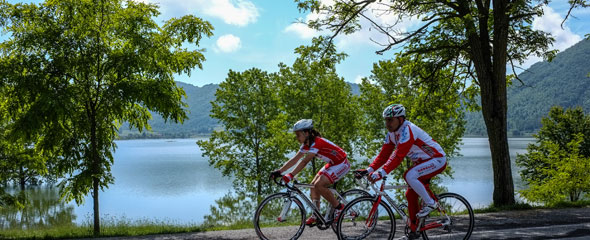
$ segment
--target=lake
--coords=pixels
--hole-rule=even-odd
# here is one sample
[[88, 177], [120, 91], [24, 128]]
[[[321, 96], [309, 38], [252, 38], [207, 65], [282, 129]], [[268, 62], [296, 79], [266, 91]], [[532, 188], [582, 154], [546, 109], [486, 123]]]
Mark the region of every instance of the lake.
[[[207, 159], [201, 156], [201, 151], [195, 143], [199, 139], [184, 139], [162, 140], [129, 140], [117, 141], [118, 148], [114, 155], [115, 163], [111, 169], [116, 182], [99, 195], [101, 216], [109, 218], [142, 219], [154, 219], [176, 224], [201, 223], [215, 201], [231, 191], [231, 180], [222, 176], [219, 171], [209, 166]], [[454, 170], [454, 179], [443, 179], [443, 184], [452, 192], [459, 193], [468, 199], [474, 207], [484, 207], [491, 203], [493, 184], [492, 166], [487, 138], [464, 138], [460, 153], [464, 156], [454, 158], [450, 163]], [[79, 224], [90, 220], [92, 215], [92, 198], [88, 195], [84, 204], [78, 207], [75, 203], [57, 204], [53, 207], [53, 213], [60, 209], [67, 210], [69, 217], [65, 219]], [[515, 161], [516, 153], [525, 153], [527, 144], [532, 143], [534, 139], [515, 138], [509, 140], [511, 160]], [[32, 194], [51, 198], [56, 195], [55, 189], [42, 188], [30, 190]], [[522, 189], [523, 185], [518, 174], [518, 170], [513, 163], [512, 169], [516, 189]], [[0, 228], [6, 221], [7, 216], [0, 216]], [[15, 216], [21, 213], [10, 213]]]

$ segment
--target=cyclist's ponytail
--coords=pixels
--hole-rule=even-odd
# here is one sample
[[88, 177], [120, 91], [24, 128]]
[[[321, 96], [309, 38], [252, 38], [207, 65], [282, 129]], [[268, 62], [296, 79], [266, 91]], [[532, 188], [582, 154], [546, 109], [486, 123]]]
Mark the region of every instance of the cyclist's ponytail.
[[321, 137], [321, 133], [316, 130], [312, 128], [313, 129], [307, 130], [306, 130], [309, 134], [308, 138], [306, 139], [306, 143], [309, 147], [310, 146], [315, 142], [315, 138], [317, 137]]

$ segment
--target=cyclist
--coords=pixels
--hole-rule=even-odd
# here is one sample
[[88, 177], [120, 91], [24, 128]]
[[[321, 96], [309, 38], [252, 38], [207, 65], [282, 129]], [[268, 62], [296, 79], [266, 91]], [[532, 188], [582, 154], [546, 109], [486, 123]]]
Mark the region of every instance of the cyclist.
[[[350, 165], [347, 159], [347, 155], [339, 146], [324, 138], [322, 138], [320, 133], [313, 128], [313, 121], [310, 119], [302, 119], [295, 123], [292, 130], [295, 134], [297, 139], [301, 145], [299, 151], [279, 169], [272, 172], [270, 178], [275, 178], [280, 176], [286, 171], [292, 167], [303, 157], [303, 160], [289, 173], [282, 176], [283, 181], [287, 183], [308, 164], [309, 161], [316, 157], [326, 162], [326, 166], [322, 167], [311, 182], [314, 186], [311, 190], [311, 199], [319, 210], [320, 206], [320, 196], [323, 196], [334, 208], [334, 220], [336, 222], [344, 206], [335, 197], [333, 193], [328, 188], [329, 184], [333, 184], [343, 177], [350, 169]], [[306, 221], [306, 225], [314, 226], [316, 222], [316, 217], [313, 213]]]
[[[427, 187], [431, 178], [440, 173], [446, 168], [446, 159], [444, 151], [438, 143], [434, 140], [423, 130], [406, 119], [405, 109], [403, 105], [399, 104], [393, 104], [386, 107], [382, 113], [388, 132], [381, 150], [378, 155], [366, 170], [362, 169], [357, 171], [367, 171], [371, 180], [375, 181], [386, 175], [399, 166], [403, 159], [407, 156], [412, 160], [413, 166], [404, 172], [403, 176], [409, 187], [405, 194], [408, 201], [408, 211], [412, 227], [415, 228], [417, 223], [417, 218], [421, 218], [426, 216], [433, 210], [437, 208], [436, 201], [430, 196], [431, 190]], [[420, 196], [426, 205], [420, 210], [418, 196]]]

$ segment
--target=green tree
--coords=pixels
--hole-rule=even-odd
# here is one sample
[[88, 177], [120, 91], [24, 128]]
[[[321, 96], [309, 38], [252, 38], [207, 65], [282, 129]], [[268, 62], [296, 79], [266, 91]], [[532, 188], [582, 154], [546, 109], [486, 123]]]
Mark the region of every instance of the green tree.
[[[372, 0], [337, 0], [330, 4], [323, 4], [321, 0], [295, 0], [300, 10], [307, 10], [320, 14], [320, 18], [308, 21], [308, 25], [316, 29], [326, 29], [333, 32], [330, 41], [340, 34], [348, 34], [361, 29], [360, 20], [367, 22], [372, 30], [379, 32], [387, 39], [385, 43], [379, 43], [384, 47], [376, 53], [381, 54], [397, 46], [404, 46], [402, 52], [407, 56], [416, 59], [429, 59], [432, 65], [440, 69], [450, 66], [457, 69], [453, 75], [471, 78], [474, 85], [478, 85], [481, 98], [481, 107], [489, 138], [494, 178], [493, 201], [495, 205], [508, 205], [514, 203], [514, 191], [508, 146], [506, 112], [507, 106], [506, 89], [507, 81], [506, 66], [515, 62], [522, 63], [529, 55], [534, 54], [551, 59], [556, 52], [547, 50], [554, 39], [547, 33], [531, 29], [531, 23], [534, 17], [543, 14], [541, 7], [550, 1], [543, 1], [535, 5], [532, 1], [490, 0], [469, 1], [425, 0], [382, 1]], [[435, 74], [428, 74], [421, 81], [425, 84], [443, 81], [453, 81], [462, 78], [456, 77], [441, 79]], [[419, 26], [408, 29], [399, 25], [412, 18], [420, 20]], [[570, 1], [573, 7], [586, 7], [586, 1]], [[394, 16], [392, 21], [386, 22], [374, 19], [379, 16]]]
[[[430, 69], [430, 65], [426, 62], [419, 62], [400, 56], [394, 61], [388, 60], [379, 62], [374, 64], [371, 77], [363, 79], [361, 86], [360, 105], [362, 119], [361, 132], [358, 147], [362, 149], [361, 154], [367, 156], [376, 156], [382, 145], [382, 140], [386, 132], [381, 115], [384, 107], [392, 103], [400, 103], [406, 107], [407, 118], [430, 134], [443, 148], [449, 159], [458, 155], [460, 141], [464, 132], [463, 107], [474, 107], [473, 96], [476, 89], [472, 87], [466, 87], [463, 81], [446, 81], [453, 84], [443, 85], [421, 85], [419, 81], [419, 74], [430, 74], [434, 71], [439, 71], [438, 75], [441, 79], [453, 77], [452, 69], [444, 69], [440, 70]], [[401, 181], [405, 169], [397, 168], [395, 177]], [[445, 173], [451, 175], [450, 164]]]
[[590, 169], [590, 137], [590, 115], [585, 115], [581, 107], [565, 110], [561, 107], [553, 107], [550, 111], [548, 117], [542, 119], [542, 127], [535, 136], [537, 143], [528, 145], [526, 154], [517, 155], [516, 163], [523, 168], [520, 173], [524, 182], [529, 185], [529, 189], [522, 192], [526, 199], [552, 204], [564, 200], [567, 195], [570, 201], [575, 201], [579, 199], [582, 192], [590, 191], [590, 180], [587, 173]]
[[253, 68], [241, 73], [230, 70], [226, 79], [219, 86], [215, 94], [216, 100], [212, 102], [211, 117], [218, 119], [224, 130], [214, 131], [208, 140], [203, 140], [196, 142], [203, 150], [203, 156], [209, 157], [209, 164], [220, 170], [224, 176], [230, 176], [234, 178], [234, 188], [239, 192], [256, 194], [253, 199], [258, 198], [271, 191], [272, 184], [268, 180], [268, 174], [281, 164], [287, 152], [285, 139], [289, 139], [287, 130], [286, 117], [279, 109], [279, 101], [277, 93], [276, 74], [270, 74], [259, 69]]
[[[350, 86], [336, 72], [336, 65], [347, 56], [343, 53], [337, 53], [333, 44], [325, 45], [325, 38], [315, 38], [311, 46], [300, 46], [294, 50], [299, 56], [291, 66], [279, 63], [279, 80], [281, 105], [287, 115], [290, 125], [301, 119], [313, 119], [315, 128], [326, 138], [343, 148], [348, 155], [350, 163], [354, 164], [353, 155], [358, 123], [357, 104], [357, 99], [352, 95]], [[304, 170], [309, 181], [313, 178], [322, 166], [314, 158], [311, 169]], [[296, 141], [292, 141], [290, 150], [297, 151]], [[321, 59], [317, 56], [323, 52], [328, 52]]]
[[48, 0], [40, 4], [12, 4], [4, 2], [0, 3], [0, 25], [10, 38], [0, 44], [0, 83], [13, 88], [6, 90], [9, 97], [8, 107], [14, 126], [14, 134], [26, 140], [40, 137], [34, 146], [43, 153], [61, 157], [57, 169], [67, 177], [60, 183], [63, 198], [81, 203], [87, 194], [92, 191], [94, 210], [94, 235], [100, 234], [99, 210], [99, 191], [115, 181], [110, 173], [118, 128], [125, 120], [132, 127], [141, 130], [150, 128], [147, 122], [151, 117], [149, 110], [173, 121], [181, 121], [186, 118], [185, 105], [182, 101], [185, 92], [175, 84], [173, 76], [180, 73], [189, 74], [205, 60], [202, 49], [190, 50], [186, 48], [185, 43], [197, 46], [202, 38], [212, 36], [212, 27], [210, 23], [191, 15], [171, 19], [159, 26], [154, 19], [159, 14], [157, 5], [128, 0]]
[[[539, 145], [535, 147], [528, 147], [528, 153], [517, 156], [517, 164], [524, 166], [533, 164], [537, 167], [533, 169], [526, 169], [521, 172], [524, 181], [527, 183], [529, 188], [520, 191], [523, 197], [533, 202], [541, 202], [551, 205], [567, 199], [572, 202], [580, 200], [581, 194], [590, 192], [590, 176], [588, 172], [590, 169], [590, 157], [584, 157], [581, 153], [581, 144], [584, 140], [584, 135], [580, 133], [574, 135], [574, 139], [567, 144], [566, 148], [562, 148], [560, 144], [547, 140], [540, 140]], [[527, 175], [533, 171], [536, 175]]]

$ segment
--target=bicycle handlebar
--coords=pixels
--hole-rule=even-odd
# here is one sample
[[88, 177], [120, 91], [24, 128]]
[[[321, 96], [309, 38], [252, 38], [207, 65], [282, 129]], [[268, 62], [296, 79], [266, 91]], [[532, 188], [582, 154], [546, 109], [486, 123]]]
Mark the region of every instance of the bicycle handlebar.
[[[276, 184], [282, 187], [287, 187], [289, 189], [293, 190], [296, 188], [293, 186], [291, 186], [288, 184], [283, 183], [282, 178], [282, 176], [276, 176], [278, 177], [274, 177], [273, 180]], [[296, 179], [293, 179], [292, 181], [293, 183], [297, 183]], [[276, 180], [279, 179], [281, 180]]]
[[352, 173], [354, 173], [354, 177], [357, 179], [361, 179], [365, 176], [368, 175], [368, 171], [364, 170], [356, 170]]

